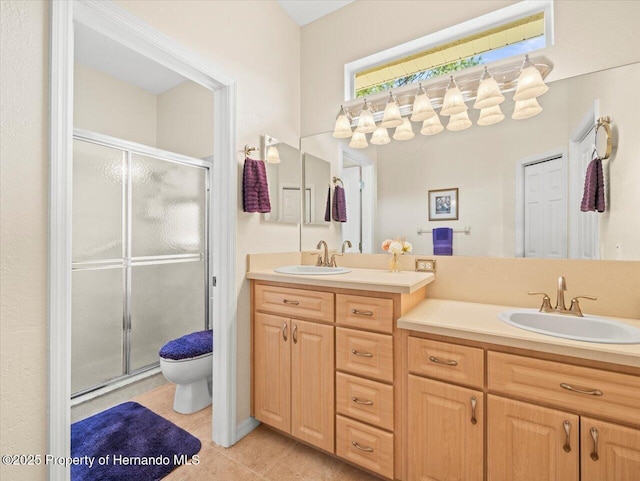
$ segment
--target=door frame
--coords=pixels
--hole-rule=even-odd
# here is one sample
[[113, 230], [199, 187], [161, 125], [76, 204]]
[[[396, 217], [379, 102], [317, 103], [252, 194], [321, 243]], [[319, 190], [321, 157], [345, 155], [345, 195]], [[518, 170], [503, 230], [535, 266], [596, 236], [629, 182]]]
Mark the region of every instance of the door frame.
[[[210, 247], [209, 271], [218, 281], [214, 289], [211, 285], [209, 305], [216, 342], [212, 358], [214, 386], [213, 394], [212, 439], [226, 448], [237, 441], [236, 408], [236, 253], [237, 175], [236, 149], [237, 139], [237, 105], [236, 82], [209, 63], [114, 3], [91, 0], [60, 0], [50, 3], [50, 115], [49, 138], [50, 173], [49, 185], [48, 320], [49, 333], [48, 408], [48, 454], [66, 457], [70, 456], [71, 357], [71, 270], [73, 95], [73, 71], [74, 67], [73, 24], [78, 21], [173, 70], [214, 92], [214, 160], [210, 166], [210, 217], [209, 231]], [[49, 464], [48, 471], [50, 481], [63, 481], [69, 479], [70, 467]]]
[[[560, 147], [553, 150], [531, 156], [520, 160], [516, 162], [515, 185], [515, 257], [525, 257], [525, 239], [524, 235], [525, 221], [525, 168], [530, 165], [547, 161], [560, 157], [563, 160], [565, 176], [564, 181], [566, 185], [568, 174], [568, 163], [567, 148]], [[568, 204], [568, 188], [566, 188], [565, 209]], [[567, 234], [570, 232], [567, 227]]]

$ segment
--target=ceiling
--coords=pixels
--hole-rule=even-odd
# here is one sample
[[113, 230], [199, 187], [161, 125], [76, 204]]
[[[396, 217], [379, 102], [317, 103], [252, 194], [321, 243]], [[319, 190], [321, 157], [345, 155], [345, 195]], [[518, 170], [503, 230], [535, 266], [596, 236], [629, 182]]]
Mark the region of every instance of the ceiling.
[[351, 3], [356, 0], [278, 0], [278, 2], [287, 13], [299, 26], [303, 26], [316, 20]]

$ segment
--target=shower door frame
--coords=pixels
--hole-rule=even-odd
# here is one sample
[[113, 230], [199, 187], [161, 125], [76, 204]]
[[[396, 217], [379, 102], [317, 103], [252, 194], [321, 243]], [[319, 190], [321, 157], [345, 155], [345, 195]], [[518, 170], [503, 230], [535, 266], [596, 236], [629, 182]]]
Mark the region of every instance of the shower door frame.
[[[214, 149], [210, 172], [210, 248], [209, 273], [218, 280], [209, 287], [210, 319], [217, 339], [212, 361], [215, 386], [213, 395], [212, 440], [227, 448], [237, 441], [236, 397], [237, 307], [236, 262], [237, 182], [237, 82], [208, 62], [114, 3], [91, 0], [61, 0], [50, 3], [50, 49], [49, 199], [48, 305], [49, 351], [48, 382], [48, 415], [47, 454], [57, 457], [70, 457], [71, 359], [71, 244], [73, 115], [74, 21], [86, 25], [213, 91], [214, 97]], [[68, 466], [51, 463], [48, 467], [49, 481], [67, 481], [71, 473]]]
[[[123, 327], [122, 375], [71, 394], [73, 399], [154, 369], [159, 370], [159, 362], [136, 369], [132, 371], [130, 359], [131, 353], [131, 300], [132, 294], [131, 283], [132, 267], [144, 265], [156, 265], [179, 262], [185, 262], [189, 259], [204, 261], [204, 275], [202, 279], [204, 286], [204, 320], [203, 329], [210, 329], [209, 301], [211, 294], [209, 261], [210, 235], [209, 231], [211, 165], [210, 161], [199, 159], [83, 129], [73, 128], [73, 139], [122, 151], [126, 156], [127, 172], [122, 194], [123, 210], [123, 254], [119, 263], [115, 263], [113, 259], [102, 261], [84, 261], [72, 262], [72, 271], [116, 268], [125, 269]], [[136, 154], [167, 162], [206, 170], [205, 176], [204, 227], [203, 255], [191, 254], [134, 257], [132, 250], [132, 200], [131, 161]]]

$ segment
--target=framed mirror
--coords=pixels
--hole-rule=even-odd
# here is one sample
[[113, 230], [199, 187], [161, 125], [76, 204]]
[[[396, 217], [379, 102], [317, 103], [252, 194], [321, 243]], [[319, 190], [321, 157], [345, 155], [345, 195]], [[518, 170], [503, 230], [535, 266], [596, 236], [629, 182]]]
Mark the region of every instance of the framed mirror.
[[264, 214], [264, 221], [294, 224], [299, 224], [301, 220], [301, 208], [302, 204], [301, 193], [301, 185], [302, 171], [300, 150], [265, 133], [262, 137], [261, 151], [266, 164], [267, 176], [271, 208], [271, 212]]
[[303, 202], [305, 215], [304, 223], [311, 225], [323, 225], [328, 226], [331, 218], [326, 215], [331, 209], [331, 196], [333, 192], [331, 174], [331, 164], [325, 160], [305, 152], [303, 155], [304, 169], [304, 180], [305, 194]]

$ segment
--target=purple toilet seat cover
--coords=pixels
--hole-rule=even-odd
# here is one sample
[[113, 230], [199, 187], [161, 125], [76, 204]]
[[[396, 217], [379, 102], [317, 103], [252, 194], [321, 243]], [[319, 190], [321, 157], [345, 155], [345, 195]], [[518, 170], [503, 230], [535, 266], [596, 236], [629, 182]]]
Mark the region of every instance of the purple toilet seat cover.
[[160, 349], [159, 354], [160, 358], [175, 360], [180, 360], [197, 357], [212, 353], [213, 349], [213, 330], [205, 330], [203, 331], [194, 332], [168, 342]]

